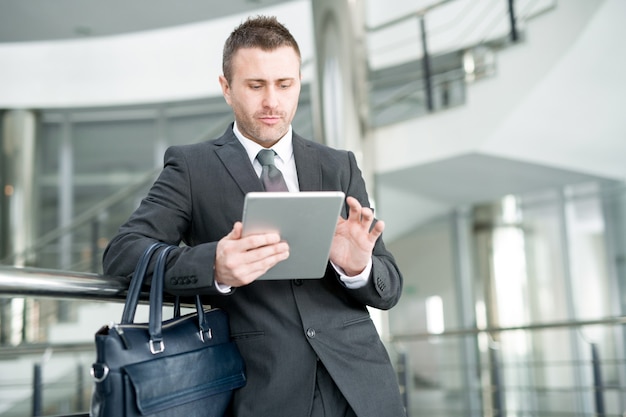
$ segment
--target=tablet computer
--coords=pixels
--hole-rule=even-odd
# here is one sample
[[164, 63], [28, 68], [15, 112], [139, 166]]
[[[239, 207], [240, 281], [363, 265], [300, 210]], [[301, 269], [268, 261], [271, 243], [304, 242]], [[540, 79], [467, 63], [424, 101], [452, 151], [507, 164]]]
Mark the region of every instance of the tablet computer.
[[278, 232], [283, 240], [289, 244], [290, 252], [289, 258], [277, 264], [259, 278], [268, 280], [285, 279], [314, 279], [323, 277], [327, 266], [331, 245], [337, 222], [346, 195], [342, 192], [251, 192], [246, 195], [242, 217], [243, 229], [243, 236], [267, 232]]

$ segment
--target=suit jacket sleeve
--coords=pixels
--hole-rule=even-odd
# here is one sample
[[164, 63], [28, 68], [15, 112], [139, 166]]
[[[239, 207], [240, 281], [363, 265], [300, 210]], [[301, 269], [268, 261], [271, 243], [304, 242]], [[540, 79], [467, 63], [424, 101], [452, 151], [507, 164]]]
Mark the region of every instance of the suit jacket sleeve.
[[[367, 284], [363, 287], [355, 289], [347, 289], [353, 297], [363, 304], [376, 308], [386, 310], [391, 308], [396, 305], [400, 298], [402, 290], [403, 278], [393, 256], [385, 247], [382, 236], [377, 241], [373, 250], [372, 263], [372, 270]], [[355, 157], [352, 152], [348, 152], [348, 156], [350, 171], [349, 180], [346, 185], [346, 196], [352, 196], [358, 199], [362, 206], [366, 207], [370, 207], [365, 185], [361, 172], [357, 165]]]
[[[179, 245], [181, 241], [189, 245], [173, 250], [168, 257], [165, 289], [176, 295], [188, 295], [200, 293], [219, 293], [214, 287], [213, 267], [217, 242], [190, 242], [192, 215], [192, 188], [186, 155], [177, 147], [170, 147], [165, 153], [163, 170], [147, 195], [133, 214], [120, 228], [118, 233], [106, 247], [103, 257], [103, 270], [105, 275], [116, 276], [130, 276], [143, 250], [156, 240], [173, 245]], [[192, 291], [171, 291], [171, 280], [190, 280], [195, 283]], [[152, 265], [147, 274], [152, 274]]]

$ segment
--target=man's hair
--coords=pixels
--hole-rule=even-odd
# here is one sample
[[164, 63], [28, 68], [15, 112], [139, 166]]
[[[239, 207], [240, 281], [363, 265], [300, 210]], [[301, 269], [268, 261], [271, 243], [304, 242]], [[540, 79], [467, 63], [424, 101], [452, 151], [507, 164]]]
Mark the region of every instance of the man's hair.
[[223, 55], [222, 68], [224, 77], [230, 84], [232, 77], [232, 58], [237, 51], [242, 48], [259, 48], [265, 51], [271, 51], [284, 46], [292, 47], [295, 51], [299, 59], [301, 59], [299, 47], [296, 41], [289, 31], [284, 25], [277, 21], [276, 17], [270, 16], [259, 16], [255, 17], [251, 17], [234, 29], [225, 43], [223, 50]]

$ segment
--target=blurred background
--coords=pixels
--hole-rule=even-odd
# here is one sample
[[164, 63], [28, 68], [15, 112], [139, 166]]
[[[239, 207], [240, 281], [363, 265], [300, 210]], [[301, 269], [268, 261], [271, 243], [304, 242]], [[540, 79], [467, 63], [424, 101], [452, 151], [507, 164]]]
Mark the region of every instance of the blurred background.
[[370, 199], [386, 225], [384, 239], [404, 273], [405, 285], [401, 302], [389, 312], [371, 311], [396, 367], [409, 416], [453, 417], [504, 416], [626, 416], [626, 163], [626, 119], [621, 108], [626, 95], [625, 2], [618, 0], [277, 0], [186, 1], [0, 0], [0, 417], [87, 415], [92, 382], [89, 371], [95, 356], [93, 336], [101, 325], [120, 320], [124, 280], [101, 276], [101, 252], [155, 181], [166, 147], [219, 137], [233, 119], [219, 89], [222, 44], [235, 26], [253, 14], [276, 15], [297, 37], [303, 57], [303, 88], [293, 130], [312, 140], [354, 151], [368, 183]]

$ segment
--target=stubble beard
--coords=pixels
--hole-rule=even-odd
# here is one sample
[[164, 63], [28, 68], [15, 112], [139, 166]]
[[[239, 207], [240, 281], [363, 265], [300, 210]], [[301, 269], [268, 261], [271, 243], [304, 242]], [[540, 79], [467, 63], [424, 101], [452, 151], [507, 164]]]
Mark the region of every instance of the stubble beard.
[[263, 146], [271, 146], [284, 136], [288, 132], [289, 124], [285, 118], [285, 113], [280, 113], [281, 121], [275, 125], [271, 126], [265, 125], [257, 119], [258, 115], [243, 118], [239, 116], [236, 120], [239, 131], [246, 137]]

